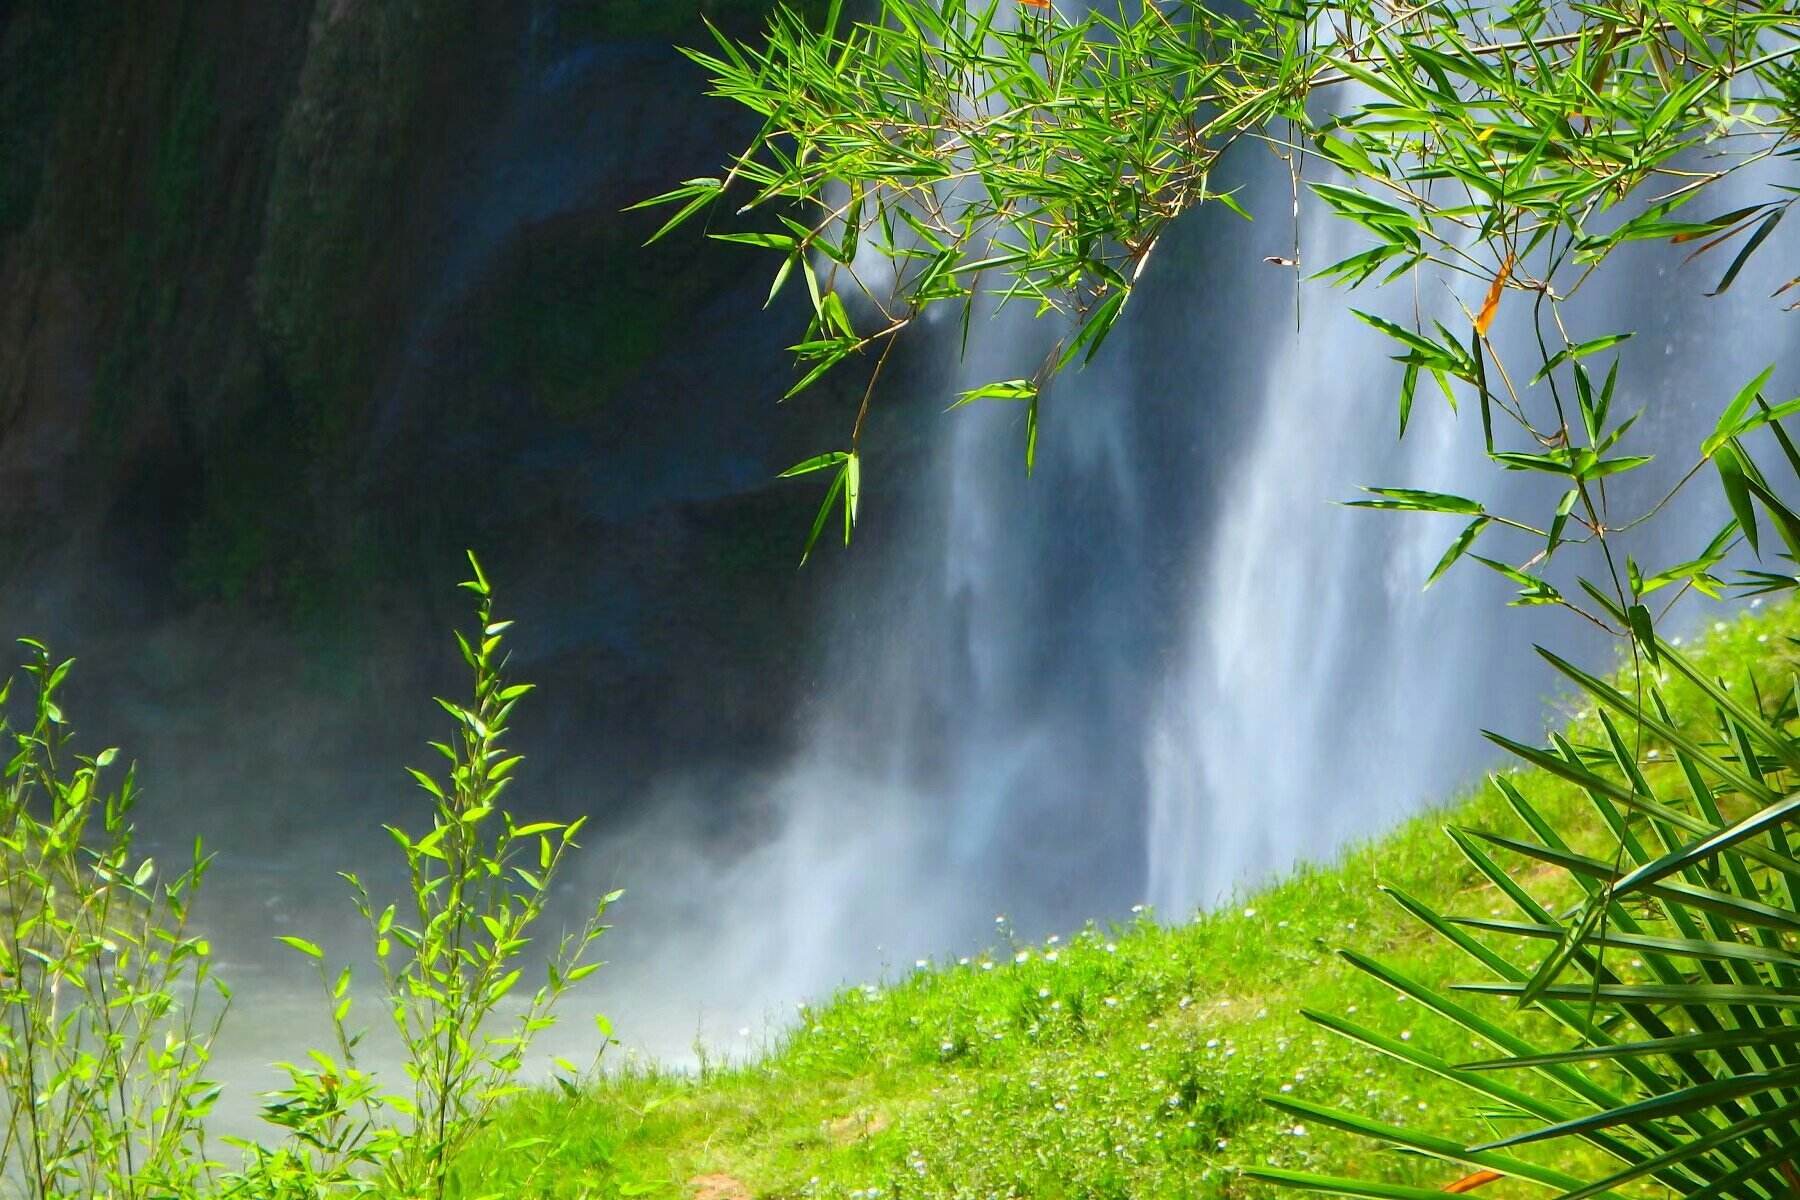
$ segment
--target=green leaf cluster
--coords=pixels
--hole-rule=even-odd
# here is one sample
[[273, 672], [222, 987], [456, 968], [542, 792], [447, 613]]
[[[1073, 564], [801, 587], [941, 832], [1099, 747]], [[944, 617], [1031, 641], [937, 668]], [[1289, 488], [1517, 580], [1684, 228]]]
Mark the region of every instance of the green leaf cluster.
[[[763, 127], [718, 177], [693, 180], [646, 203], [675, 209], [658, 237], [704, 217], [713, 237], [779, 255], [771, 296], [799, 273], [812, 302], [797, 391], [853, 358], [876, 360], [844, 454], [858, 453], [877, 382], [894, 340], [936, 305], [958, 309], [965, 345], [974, 315], [1021, 300], [1065, 331], [1029, 384], [1026, 465], [1034, 461], [1038, 403], [1058, 374], [1093, 357], [1126, 310], [1133, 288], [1174, 219], [1211, 199], [1243, 213], [1238, 201], [1210, 184], [1221, 156], [1240, 142], [1263, 143], [1283, 158], [1302, 190], [1368, 235], [1368, 246], [1307, 272], [1347, 287], [1412, 278], [1464, 290], [1465, 334], [1436, 319], [1408, 325], [1362, 313], [1401, 350], [1400, 430], [1407, 428], [1420, 378], [1432, 378], [1453, 407], [1466, 395], [1479, 407], [1487, 446], [1503, 466], [1566, 475], [1578, 495], [1543, 534], [1550, 552], [1571, 520], [1596, 535], [1607, 520], [1594, 502], [1597, 480], [1644, 465], [1648, 455], [1606, 455], [1606, 402], [1581, 406], [1589, 449], [1572, 447], [1573, 398], [1595, 392], [1583, 361], [1621, 345], [1629, 330], [1577, 336], [1562, 309], [1619, 247], [1649, 240], [1701, 243], [1692, 254], [1737, 245], [1713, 293], [1728, 289], [1800, 193], [1776, 182], [1762, 200], [1697, 220], [1688, 206], [1750, 168], [1789, 157], [1800, 116], [1799, 19], [1782, 0], [1707, 6], [1676, 0], [1571, 5], [1431, 3], [1396, 14], [1372, 0], [1260, 0], [1216, 7], [1197, 0], [1040, 10], [1009, 0], [884, 0], [866, 20], [846, 21], [835, 5], [822, 26], [782, 11], [754, 44], [724, 38], [694, 57], [712, 76], [714, 93], [756, 113]], [[1508, 365], [1487, 335], [1506, 311], [1528, 308], [1536, 362]], [[1494, 424], [1509, 417], [1523, 444], [1509, 445]], [[874, 314], [859, 330], [849, 300]], [[764, 229], [715, 228], [751, 218]]]

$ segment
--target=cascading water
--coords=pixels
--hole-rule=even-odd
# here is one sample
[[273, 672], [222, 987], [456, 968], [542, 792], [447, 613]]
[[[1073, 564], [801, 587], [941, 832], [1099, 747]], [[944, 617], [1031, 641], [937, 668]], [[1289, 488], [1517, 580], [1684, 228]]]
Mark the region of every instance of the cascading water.
[[[1034, 937], [1147, 900], [1173, 920], [1448, 797], [1501, 756], [1478, 735], [1483, 726], [1533, 737], [1557, 682], [1529, 648], [1535, 639], [1604, 663], [1612, 644], [1565, 612], [1506, 608], [1506, 584], [1467, 562], [1425, 594], [1420, 586], [1460, 525], [1443, 519], [1362, 512], [1335, 506], [1363, 484], [1413, 485], [1466, 494], [1530, 515], [1552, 508], [1561, 489], [1537, 477], [1501, 476], [1482, 455], [1479, 423], [1423, 391], [1405, 441], [1395, 439], [1396, 367], [1385, 339], [1349, 314], [1349, 296], [1261, 265], [1287, 235], [1212, 213], [1178, 229], [1100, 364], [1065, 381], [1047, 401], [1037, 477], [1023, 477], [1021, 415], [1004, 407], [952, 412], [929, 427], [928, 471], [895, 512], [868, 518], [892, 526], [879, 550], [861, 545], [833, 591], [809, 733], [793, 766], [769, 784], [772, 836], [681, 915], [694, 925], [654, 923], [704, 967], [710, 1010], [730, 1026], [921, 954], [964, 951], [991, 939], [994, 913]], [[1617, 407], [1644, 410], [1642, 440], [1672, 453], [1611, 495], [1627, 513], [1671, 485], [1739, 380], [1719, 377], [1721, 362], [1747, 376], [1791, 341], [1785, 321], [1747, 279], [1726, 299], [1688, 299], [1709, 281], [1653, 247], [1619, 259], [1586, 297], [1581, 335], [1634, 328]], [[1724, 519], [1723, 503], [1705, 479], [1642, 536], [1613, 540], [1652, 564], [1704, 542]], [[1002, 320], [977, 333], [969, 358], [936, 382], [936, 396], [1031, 369], [1041, 348], [1028, 331]], [[1300, 232], [1308, 267], [1359, 249], [1354, 230], [1309, 206]], [[1273, 162], [1249, 167], [1253, 193], [1285, 201], [1286, 177]], [[1355, 301], [1406, 320], [1414, 297], [1396, 288]], [[1465, 320], [1446, 291], [1418, 302], [1447, 321]], [[1502, 325], [1496, 345], [1523, 362], [1522, 331]], [[656, 980], [633, 978], [624, 992], [663, 993]], [[890, 483], [869, 473], [872, 512]]]
[[[1034, 478], [1025, 477], [1022, 410], [1001, 405], [930, 418], [916, 479], [870, 469], [863, 532], [830, 585], [828, 629], [813, 631], [819, 687], [803, 714], [802, 746], [786, 768], [749, 785], [771, 826], [761, 845], [703, 860], [692, 848], [703, 810], [680, 780], [608, 863], [647, 901], [639, 929], [621, 929], [612, 988], [623, 1023], [663, 1050], [686, 1045], [701, 1014], [708, 1040], [853, 980], [866, 980], [922, 954], [956, 954], [985, 944], [1000, 913], [1028, 929], [1070, 928], [1092, 914], [1123, 911], [1138, 895], [1142, 776], [1129, 751], [1144, 715], [1146, 665], [1156, 649], [1145, 491], [1133, 470], [1132, 409], [1096, 396], [1081, 408], [1046, 415]], [[1041, 332], [1010, 312], [986, 325], [966, 360], [890, 403], [924, 403], [1026, 368], [1043, 347]], [[657, 881], [683, 880], [675, 908], [667, 911]], [[666, 972], [676, 960], [698, 968], [673, 982]]]
[[[1528, 649], [1533, 638], [1596, 655], [1605, 642], [1568, 614], [1503, 609], [1504, 584], [1467, 562], [1427, 595], [1419, 587], [1460, 525], [1451, 521], [1373, 514], [1326, 506], [1368, 484], [1418, 486], [1495, 501], [1500, 512], [1547, 513], [1560, 489], [1545, 480], [1500, 476], [1484, 458], [1472, 413], [1457, 422], [1421, 391], [1433, 409], [1396, 445], [1393, 410], [1397, 374], [1382, 340], [1351, 317], [1342, 295], [1314, 291], [1301, 332], [1273, 331], [1252, 381], [1251, 440], [1229, 470], [1213, 511], [1191, 534], [1186, 632], [1143, 746], [1149, 773], [1148, 894], [1164, 913], [1177, 917], [1305, 858], [1318, 857], [1449, 794], [1495, 753], [1476, 737], [1477, 728], [1534, 732], [1554, 681]], [[1589, 292], [1580, 308], [1586, 331], [1638, 330], [1622, 371], [1621, 410], [1646, 409], [1640, 444], [1665, 449], [1665, 460], [1613, 493], [1617, 513], [1630, 513], [1676, 481], [1717, 412], [1742, 381], [1719, 375], [1722, 363], [1746, 377], [1793, 342], [1789, 322], [1750, 285], [1728, 300], [1698, 301], [1699, 272], [1674, 273], [1667, 251], [1648, 251], [1614, 262], [1604, 293]], [[1710, 479], [1639, 538], [1614, 538], [1615, 549], [1654, 562], [1703, 544], [1726, 515]], [[1312, 213], [1303, 238], [1310, 265], [1335, 261], [1359, 248], [1356, 232], [1321, 211]], [[1442, 291], [1424, 304], [1454, 328], [1458, 312]], [[1500, 348], [1524, 362], [1523, 335], [1502, 326]], [[1582, 572], [1604, 579], [1598, 554], [1588, 553]]]

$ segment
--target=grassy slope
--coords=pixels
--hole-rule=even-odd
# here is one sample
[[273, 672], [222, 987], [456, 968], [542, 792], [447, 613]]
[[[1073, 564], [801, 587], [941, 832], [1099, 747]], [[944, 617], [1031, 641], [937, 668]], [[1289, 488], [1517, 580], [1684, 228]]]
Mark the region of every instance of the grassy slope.
[[[764, 1196], [1165, 1197], [1243, 1193], [1229, 1167], [1251, 1161], [1441, 1186], [1460, 1172], [1275, 1114], [1259, 1098], [1280, 1091], [1389, 1121], [1426, 1125], [1464, 1136], [1484, 1130], [1472, 1094], [1326, 1033], [1299, 1015], [1303, 1007], [1344, 1014], [1457, 1062], [1484, 1055], [1446, 1023], [1344, 963], [1333, 949], [1353, 945], [1430, 984], [1481, 977], [1481, 970], [1400, 911], [1375, 885], [1393, 884], [1452, 914], [1497, 914], [1503, 904], [1440, 832], [1446, 822], [1512, 830], [1516, 824], [1489, 788], [1323, 866], [1310, 866], [1231, 909], [1173, 929], [1142, 920], [1124, 929], [1091, 929], [1053, 945], [1010, 945], [963, 964], [921, 970], [886, 990], [849, 990], [814, 1012], [762, 1062], [692, 1078], [647, 1073], [605, 1082], [581, 1096], [534, 1095], [507, 1114], [505, 1138], [545, 1138], [508, 1162], [517, 1195]], [[1724, 678], [1741, 681], [1752, 668], [1766, 695], [1787, 690], [1800, 634], [1800, 608], [1746, 614], [1711, 633], [1698, 656]], [[1586, 801], [1560, 782], [1533, 771], [1515, 776], [1525, 794], [1567, 818], [1573, 843], [1601, 844]], [[1667, 695], [1683, 722], [1705, 724], [1696, 693], [1674, 686]], [[1520, 875], [1546, 904], [1559, 900], [1557, 878]], [[1596, 741], [1598, 724], [1576, 716], [1575, 741]]]

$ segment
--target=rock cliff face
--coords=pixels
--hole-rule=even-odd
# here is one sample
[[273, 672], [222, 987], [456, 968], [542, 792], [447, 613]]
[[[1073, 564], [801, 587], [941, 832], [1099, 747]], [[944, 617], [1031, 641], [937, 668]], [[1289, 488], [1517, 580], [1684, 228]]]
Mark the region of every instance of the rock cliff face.
[[[700, 17], [749, 33], [767, 4], [749, 0], [0, 0], [0, 616], [6, 632], [53, 635], [113, 673], [88, 687], [111, 740], [176, 738], [155, 728], [170, 707], [243, 709], [260, 671], [351, 708], [411, 704], [433, 675], [462, 546], [476, 547], [529, 623], [527, 674], [558, 685], [559, 737], [602, 728], [627, 782], [667, 761], [770, 751], [806, 678], [790, 650], [818, 584], [792, 569], [814, 496], [769, 481], [837, 428], [839, 396], [774, 407], [790, 376], [778, 349], [793, 314], [761, 314], [763, 262], [690, 236], [642, 249], [655, 217], [623, 207], [717, 163], [747, 131], [671, 43], [705, 39]], [[145, 684], [136, 710], [114, 693]], [[344, 754], [386, 750], [350, 739]]]

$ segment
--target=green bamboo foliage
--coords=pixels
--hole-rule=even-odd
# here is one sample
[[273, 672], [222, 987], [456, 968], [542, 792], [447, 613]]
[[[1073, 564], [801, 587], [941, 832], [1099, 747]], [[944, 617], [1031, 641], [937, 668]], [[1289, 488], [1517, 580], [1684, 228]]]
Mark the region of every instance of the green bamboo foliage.
[[190, 903], [211, 861], [196, 844], [190, 864], [173, 870], [135, 852], [132, 819], [137, 796], [135, 769], [118, 770], [113, 748], [92, 756], [75, 755], [61, 697], [73, 660], [59, 662], [38, 642], [21, 640], [28, 656], [18, 725], [9, 720], [15, 679], [0, 684], [0, 738], [11, 752], [0, 787], [0, 1198], [111, 1197], [120, 1200], [191, 1194], [213, 1177], [201, 1126], [219, 1091], [204, 1075], [229, 996], [212, 976], [210, 943], [189, 928]]
[[[329, 969], [324, 947], [296, 935], [276, 939], [314, 964], [336, 1041], [332, 1048], [311, 1050], [304, 1061], [280, 1063], [288, 1083], [268, 1097], [263, 1116], [286, 1136], [273, 1146], [239, 1140], [248, 1168], [229, 1180], [223, 1194], [257, 1200], [366, 1195], [421, 1200], [484, 1195], [486, 1161], [464, 1152], [488, 1129], [500, 1104], [524, 1090], [521, 1075], [530, 1045], [557, 1022], [557, 1008], [570, 989], [602, 965], [589, 957], [620, 891], [601, 896], [583, 921], [547, 940], [543, 931], [547, 907], [585, 822], [519, 821], [505, 798], [524, 759], [504, 748], [511, 716], [533, 685], [506, 680], [505, 636], [512, 623], [495, 617], [491, 585], [471, 553], [472, 579], [460, 585], [475, 596], [475, 626], [455, 639], [473, 686], [467, 701], [436, 700], [451, 721], [451, 735], [430, 747], [444, 764], [435, 772], [409, 770], [429, 805], [429, 827], [416, 835], [397, 825], [384, 828], [404, 858], [409, 886], [403, 900], [380, 906], [357, 876], [345, 873], [356, 909], [366, 923], [376, 979], [359, 994], [373, 997], [400, 1042], [406, 1087], [381, 1079], [360, 1061], [363, 1034], [352, 1019], [352, 967]], [[596, 1015], [598, 1056], [612, 1041], [611, 1025]], [[558, 1058], [564, 1088], [583, 1069]], [[526, 970], [542, 975], [532, 987]]]
[[[438, 700], [452, 724], [451, 735], [431, 747], [446, 763], [438, 772], [412, 771], [431, 808], [424, 831], [386, 828], [404, 858], [409, 886], [405, 901], [378, 907], [359, 879], [344, 874], [368, 930], [376, 980], [358, 993], [377, 1002], [398, 1038], [406, 1087], [379, 1078], [358, 1062], [363, 1033], [352, 1024], [352, 970], [328, 970], [325, 948], [298, 935], [276, 939], [316, 965], [335, 1044], [284, 1064], [287, 1085], [266, 1097], [265, 1117], [282, 1135], [274, 1144], [224, 1138], [246, 1158], [242, 1169], [226, 1172], [210, 1156], [203, 1125], [220, 1092], [205, 1071], [231, 996], [212, 974], [210, 943], [189, 927], [190, 906], [211, 861], [196, 844], [191, 865], [172, 872], [133, 851], [134, 770], [113, 779], [117, 750], [77, 756], [60, 695], [72, 666], [28, 639], [22, 702], [10, 680], [0, 684], [0, 737], [10, 749], [0, 792], [0, 1198], [154, 1200], [210, 1195], [272, 1200], [373, 1195], [412, 1199], [486, 1195], [486, 1161], [466, 1152], [505, 1100], [519, 1093], [527, 1050], [556, 1020], [559, 1001], [601, 965], [589, 957], [618, 891], [601, 896], [581, 922], [546, 938], [546, 909], [584, 822], [520, 821], [505, 798], [523, 758], [504, 749], [510, 717], [532, 687], [505, 679], [507, 621], [495, 617], [491, 586], [471, 555], [476, 624], [456, 642], [473, 680], [468, 701]], [[611, 1026], [596, 1016], [598, 1054], [611, 1043]], [[565, 1089], [583, 1069], [558, 1058]]]
[[[1382, 490], [1371, 503], [1465, 516], [1438, 572], [1469, 556], [1517, 584], [1519, 602], [1593, 611], [1547, 582], [1541, 569], [1566, 543], [1587, 544], [1648, 514], [1609, 514], [1602, 481], [1650, 461], [1623, 448], [1636, 414], [1620, 411], [1620, 358], [1632, 331], [1585, 328], [1572, 302], [1618, 248], [1648, 240], [1683, 245], [1680, 255], [1731, 254], [1712, 291], [1725, 292], [1795, 203], [1793, 189], [1773, 184], [1753, 203], [1714, 213], [1707, 199], [1741, 172], [1791, 155], [1800, 112], [1800, 18], [1784, 0], [1708, 5], [1662, 0], [1551, 6], [1536, 0], [1390, 7], [1367, 0], [1262, 0], [1212, 7], [1194, 0], [1039, 8], [1010, 0], [883, 0], [869, 20], [847, 21], [835, 8], [819, 29], [783, 11], [762, 41], [692, 55], [712, 74], [715, 93], [757, 113], [762, 132], [715, 177], [694, 179], [646, 203], [674, 208], [657, 237], [704, 216], [713, 238], [758, 249], [777, 260], [770, 296], [800, 277], [811, 303], [794, 392], [851, 362], [868, 376], [845, 446], [791, 472], [837, 467], [808, 552], [835, 504], [854, 522], [852, 477], [880, 374], [895, 341], [935, 305], [956, 308], [965, 334], [983, 303], [1023, 303], [1062, 320], [1065, 335], [1030, 378], [996, 381], [954, 399], [1024, 404], [1028, 468], [1035, 455], [1038, 408], [1057, 376], [1098, 353], [1172, 221], [1209, 199], [1239, 209], [1212, 181], [1221, 155], [1243, 140], [1269, 145], [1293, 170], [1296, 212], [1303, 192], [1364, 231], [1370, 244], [1338, 262], [1313, 263], [1302, 245], [1278, 264], [1349, 287], [1431, 277], [1452, 289], [1463, 315], [1403, 323], [1359, 312], [1397, 350], [1399, 428], [1405, 432], [1422, 382], [1479, 411], [1487, 450], [1498, 467], [1556, 478], [1562, 497], [1543, 515], [1503, 515], [1469, 499]], [[1639, 574], [1637, 591], [1717, 589], [1711, 571], [1739, 539], [1759, 545], [1751, 498], [1765, 503], [1790, 550], [1800, 543], [1800, 524], [1741, 451], [1744, 435], [1796, 409], [1765, 400], [1766, 371], [1737, 393], [1700, 458], [1717, 466], [1740, 524], [1690, 560]], [[1471, 550], [1497, 529], [1528, 535], [1542, 546], [1525, 568]], [[1508, 319], [1532, 333], [1529, 359], [1504, 362], [1489, 332]], [[1646, 636], [1654, 622], [1647, 606], [1626, 623]]]

